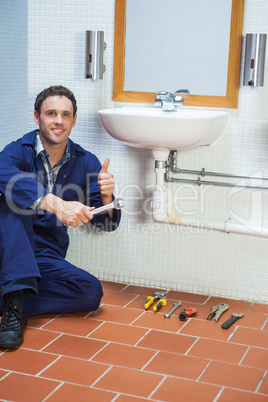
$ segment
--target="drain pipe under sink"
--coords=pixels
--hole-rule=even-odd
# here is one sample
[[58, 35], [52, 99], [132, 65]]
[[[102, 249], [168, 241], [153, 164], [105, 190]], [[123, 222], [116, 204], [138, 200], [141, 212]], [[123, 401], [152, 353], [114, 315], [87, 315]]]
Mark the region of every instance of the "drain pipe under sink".
[[151, 204], [152, 210], [153, 219], [156, 221], [163, 222], [167, 218], [168, 204], [168, 195], [167, 189], [165, 185], [165, 175], [166, 171], [165, 164], [165, 160], [155, 160], [155, 169], [154, 169], [156, 176], [156, 182], [155, 187], [153, 191], [153, 196]]

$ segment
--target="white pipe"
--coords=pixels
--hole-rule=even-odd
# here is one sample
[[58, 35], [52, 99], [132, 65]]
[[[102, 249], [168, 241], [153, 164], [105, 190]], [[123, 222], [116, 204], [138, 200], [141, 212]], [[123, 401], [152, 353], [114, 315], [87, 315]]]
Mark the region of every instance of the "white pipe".
[[196, 219], [186, 218], [180, 215], [175, 214], [172, 209], [171, 204], [168, 200], [168, 194], [167, 189], [164, 183], [165, 168], [155, 168], [156, 178], [156, 183], [155, 188], [153, 192], [153, 199], [151, 204], [152, 208], [152, 215], [154, 220], [158, 222], [167, 223], [191, 227], [198, 227], [203, 229], [214, 230], [220, 231], [228, 233], [237, 233], [256, 236], [263, 237], [268, 237], [268, 230], [261, 227], [251, 226], [253, 227], [246, 227], [242, 225], [232, 223], [230, 218], [223, 222], [205, 222], [202, 220]]

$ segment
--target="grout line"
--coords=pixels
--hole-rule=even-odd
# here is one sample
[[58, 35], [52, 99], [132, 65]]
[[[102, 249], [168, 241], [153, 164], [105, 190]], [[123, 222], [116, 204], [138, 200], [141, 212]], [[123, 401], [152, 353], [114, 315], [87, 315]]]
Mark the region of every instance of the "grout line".
[[237, 327], [236, 325], [233, 331], [229, 336], [226, 341], [228, 343], [231, 339], [237, 330], [238, 329], [238, 325]]
[[90, 339], [89, 336], [93, 336], [91, 335], [95, 333], [94, 332], [101, 328], [106, 322], [107, 321], [102, 321], [99, 326], [98, 326], [86, 335], [85, 334], [85, 338]]
[[190, 351], [195, 345], [198, 341], [199, 341], [200, 337], [197, 337], [196, 339], [186, 352], [185, 351], [184, 355], [188, 355], [188, 354]]
[[154, 355], [148, 360], [140, 370], [140, 371], [144, 371], [144, 370], [148, 365], [160, 352], [158, 351], [156, 351]]
[[61, 382], [57, 387], [42, 400], [42, 402], [44, 402], [51, 396], [59, 389], [64, 385], [64, 382]]
[[263, 330], [266, 325], [268, 322], [268, 317], [267, 317], [263, 325], [260, 329]]
[[267, 375], [268, 371], [268, 370], [266, 370], [263, 375], [261, 379], [254, 392], [257, 393], [258, 393], [261, 386], [263, 382]]
[[[97, 383], [107, 374], [108, 374], [108, 372], [114, 367], [112, 364], [111, 366], [107, 368], [108, 369], [94, 381], [90, 386], [90, 388], [94, 388]], [[97, 386], [96, 388], [98, 388]]]
[[[107, 343], [93, 355], [89, 358], [91, 359], [88, 359], [88, 361], [92, 361], [92, 359], [96, 356], [102, 351], [110, 344], [112, 343], [109, 341], [107, 341]], [[103, 363], [106, 364], [108, 363]]]
[[156, 391], [161, 387], [164, 382], [168, 377], [166, 374], [162, 379], [150, 394], [148, 397], [148, 400], [152, 398]]
[[137, 343], [133, 346], [138, 346], [141, 341], [152, 331], [152, 329], [148, 329], [148, 331], [137, 341], [139, 342], [135, 342]]
[[196, 381], [198, 382], [201, 378], [211, 363], [212, 360], [209, 360], [208, 363], [204, 369], [201, 373], [197, 378]]
[[248, 346], [248, 347], [244, 354], [240, 360], [238, 364], [239, 365], [241, 365], [244, 359], [248, 353], [251, 348], [251, 346]]
[[53, 344], [53, 343], [64, 335], [64, 333], [59, 334], [55, 339], [54, 339], [40, 349], [39, 351], [43, 352], [45, 348], [46, 348], [50, 345]]
[[222, 387], [222, 390], [221, 388], [218, 394], [213, 401], [213, 402], [217, 402], [222, 394], [223, 392], [225, 387]]
[[37, 372], [36, 377], [38, 377], [45, 371], [50, 367], [54, 365], [62, 356], [58, 355], [57, 356], [57, 357], [54, 361], [49, 364], [38, 373]]

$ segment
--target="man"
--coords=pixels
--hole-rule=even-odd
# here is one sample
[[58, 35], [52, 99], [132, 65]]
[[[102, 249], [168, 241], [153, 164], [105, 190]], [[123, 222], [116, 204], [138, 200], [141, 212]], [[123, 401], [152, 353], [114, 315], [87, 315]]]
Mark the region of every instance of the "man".
[[87, 272], [74, 266], [65, 260], [69, 242], [67, 226], [77, 227], [90, 222], [102, 230], [109, 231], [116, 229], [120, 220], [120, 212], [114, 209], [93, 216], [92, 211], [98, 207], [112, 202], [115, 182], [112, 174], [108, 172], [109, 159], [105, 160], [102, 167], [96, 156], [85, 150], [68, 138], [76, 122], [77, 114], [76, 100], [72, 92], [61, 86], [53, 86], [42, 91], [35, 100], [34, 121], [40, 128], [25, 135], [20, 139], [6, 146], [0, 154], [0, 282], [1, 289], [0, 310], [3, 314], [0, 329], [0, 348], [8, 349], [20, 346], [23, 341], [23, 333], [27, 323], [27, 316], [48, 313], [71, 313], [79, 311], [92, 311], [98, 309], [102, 295], [102, 288], [99, 280]]

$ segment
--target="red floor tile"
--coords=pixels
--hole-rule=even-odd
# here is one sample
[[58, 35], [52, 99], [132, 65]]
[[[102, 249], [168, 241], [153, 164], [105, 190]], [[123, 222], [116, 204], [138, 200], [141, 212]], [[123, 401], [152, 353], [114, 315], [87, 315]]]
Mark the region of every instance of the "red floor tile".
[[209, 362], [208, 360], [194, 357], [164, 352], [159, 352], [155, 358], [148, 364], [144, 370], [161, 374], [180, 377], [190, 379], [197, 379]]
[[196, 340], [196, 338], [182, 335], [178, 334], [174, 334], [160, 331], [151, 330], [138, 344], [138, 346], [151, 349], [183, 354], [187, 352], [187, 351], [193, 344]]
[[61, 355], [79, 358], [84, 359], [89, 359], [96, 353], [106, 345], [106, 343], [101, 341], [86, 338], [67, 335], [62, 335], [43, 350], [46, 352]]
[[232, 363], [238, 364], [244, 355], [247, 350], [247, 346], [239, 345], [210, 339], [203, 339], [201, 337], [189, 352], [188, 355], [193, 356], [215, 360]]
[[192, 319], [188, 321], [186, 325], [181, 329], [179, 333], [182, 334], [189, 335], [197, 337], [201, 337], [211, 339], [226, 341], [230, 335], [228, 330], [224, 330], [221, 328], [221, 324], [219, 322], [217, 323], [206, 320], [205, 321], [193, 318]]
[[101, 283], [104, 290], [111, 290], [120, 292], [121, 291], [129, 285], [118, 283], [107, 281], [101, 280]]
[[159, 312], [155, 312], [157, 313], [147, 311], [139, 318], [132, 324], [135, 326], [143, 327], [145, 328], [154, 329], [171, 332], [175, 333], [180, 330], [180, 328], [185, 324], [181, 321], [176, 317], [171, 316], [169, 319], [165, 319], [163, 314]]
[[16, 373], [11, 373], [0, 382], [0, 397], [2, 401], [34, 402], [41, 402], [54, 390], [58, 387], [60, 383], [55, 381], [50, 380]]
[[250, 308], [250, 312], [255, 312], [262, 313], [266, 314], [267, 317], [268, 313], [268, 304], [254, 303], [252, 307]]
[[268, 348], [268, 339], [267, 332], [262, 330], [240, 327], [239, 327], [234, 334], [231, 339], [231, 342], [243, 344], [251, 346], [255, 346], [259, 347]]
[[208, 296], [200, 295], [189, 293], [174, 291], [169, 291], [166, 296], [169, 299], [171, 299], [177, 302], [178, 301], [187, 302], [186, 304], [192, 303], [196, 303], [201, 304], [205, 303], [208, 298]]
[[240, 391], [228, 388], [225, 388], [220, 396], [218, 400], [218, 402], [267, 402], [267, 396], [261, 395], [255, 393], [249, 392]]
[[63, 381], [81, 385], [90, 386], [94, 382], [109, 369], [108, 365], [101, 364], [84, 360], [66, 357], [62, 357], [49, 367], [42, 373], [42, 377], [50, 378], [51, 379], [55, 379], [59, 381]]
[[228, 309], [226, 313], [223, 314], [227, 314], [227, 312], [230, 312], [230, 315], [232, 312], [241, 313], [239, 312], [244, 312], [249, 310], [251, 306], [251, 303], [246, 301], [236, 300], [224, 298], [214, 297], [210, 297], [205, 304], [210, 306], [214, 306], [220, 303], [225, 303], [229, 305], [229, 311]]
[[27, 349], [27, 348], [36, 350], [40, 350], [58, 337], [60, 336], [60, 334], [41, 329], [29, 328], [27, 328], [27, 331], [25, 331], [24, 341], [22, 347]]
[[268, 376], [266, 372], [266, 375], [264, 379], [262, 384], [261, 385], [260, 390], [259, 388], [259, 393], [262, 393], [267, 395], [268, 397]]
[[238, 366], [238, 365], [212, 361], [211, 363], [202, 376], [201, 375], [200, 381], [208, 383], [211, 383], [228, 387], [236, 388], [254, 392], [264, 374], [264, 370], [246, 367]]
[[243, 360], [241, 364], [244, 365], [263, 369], [268, 370], [268, 350], [259, 348], [251, 347]]
[[159, 375], [131, 369], [118, 367], [111, 367], [113, 368], [95, 384], [95, 387], [111, 391], [118, 392], [131, 395], [143, 397], [148, 397], [163, 379], [163, 376]]
[[63, 315], [59, 317], [43, 326], [44, 329], [52, 331], [56, 331], [60, 333], [63, 333], [75, 335], [86, 336], [96, 329], [100, 324], [94, 320], [77, 316], [69, 315]]
[[155, 400], [170, 402], [195, 402], [199, 401], [206, 402], [212, 402], [216, 397], [221, 389], [220, 387], [212, 385], [199, 383], [194, 381], [176, 378], [168, 377], [152, 396], [152, 399]]
[[111, 290], [106, 290], [104, 293], [104, 295], [101, 302], [101, 305], [108, 305], [121, 306], [123, 307], [127, 305], [134, 299], [135, 299], [136, 295], [129, 294], [121, 292], [119, 292]]
[[46, 367], [57, 359], [57, 356], [42, 352], [27, 350], [22, 348], [18, 349], [14, 349], [6, 352], [0, 356], [0, 367], [6, 370], [17, 371], [21, 373], [36, 375], [42, 370], [46, 368]]
[[108, 306], [106, 305], [101, 307], [90, 315], [90, 318], [105, 321], [125, 324], [129, 324], [133, 322], [134, 320], [140, 316], [141, 312], [137, 310], [114, 306]]
[[127, 325], [105, 322], [103, 325], [99, 326], [96, 330], [91, 333], [90, 337], [101, 340], [114, 342], [123, 343], [127, 345], [134, 345], [149, 331], [146, 329], [140, 328]]
[[120, 395], [117, 400], [117, 402], [143, 402], [148, 401], [147, 397], [146, 399], [143, 398], [124, 395]]
[[109, 344], [96, 355], [92, 360], [97, 362], [126, 367], [137, 369], [142, 369], [143, 366], [153, 357], [156, 352], [151, 350], [149, 350], [142, 348], [124, 345], [114, 344]]
[[70, 384], [65, 383], [48, 398], [47, 401], [52, 402], [72, 402], [76, 401], [83, 402], [111, 402], [116, 395], [117, 394], [101, 390]]
[[154, 293], [157, 292], [166, 292], [166, 290], [160, 289], [137, 286], [133, 285], [129, 285], [122, 291], [124, 292], [137, 295], [154, 296]]
[[52, 315], [41, 315], [28, 317], [28, 327], [40, 328], [42, 327], [49, 322], [53, 320], [58, 316], [54, 314], [50, 314]]

